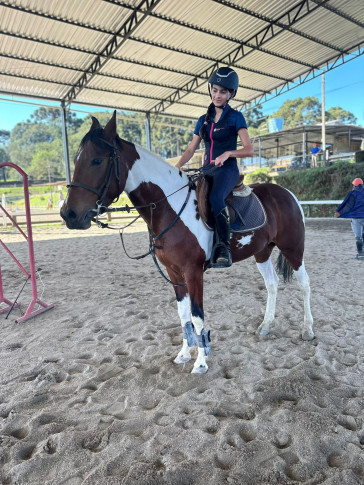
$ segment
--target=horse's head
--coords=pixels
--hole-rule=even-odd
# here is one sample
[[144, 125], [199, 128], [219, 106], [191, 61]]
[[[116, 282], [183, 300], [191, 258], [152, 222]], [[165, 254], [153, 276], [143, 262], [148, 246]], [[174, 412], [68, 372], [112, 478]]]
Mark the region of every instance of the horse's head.
[[119, 137], [116, 130], [116, 110], [103, 130], [97, 119], [92, 116], [92, 126], [81, 142], [78, 152], [75, 158], [75, 168], [73, 177], [66, 200], [61, 209], [61, 215], [69, 229], [86, 229], [90, 227], [92, 219], [98, 211], [104, 212], [106, 207], [110, 205], [113, 200], [119, 196], [124, 189], [129, 165], [124, 160], [125, 156], [122, 152], [124, 143]]

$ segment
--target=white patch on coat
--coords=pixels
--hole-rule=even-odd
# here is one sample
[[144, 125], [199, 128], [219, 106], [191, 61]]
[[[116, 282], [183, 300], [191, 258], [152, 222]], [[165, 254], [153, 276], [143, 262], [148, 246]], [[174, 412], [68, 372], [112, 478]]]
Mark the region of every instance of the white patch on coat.
[[181, 325], [184, 326], [187, 322], [191, 321], [191, 308], [189, 295], [187, 294], [181, 301], [177, 301], [178, 313], [181, 321]]
[[[150, 182], [160, 187], [165, 196], [169, 196], [168, 201], [173, 210], [177, 213], [179, 212], [186, 199], [188, 191], [188, 187], [181, 188], [188, 184], [188, 178], [183, 172], [181, 177], [177, 168], [170, 165], [161, 158], [149, 151], [140, 147], [136, 147], [138, 153], [140, 158], [133, 165], [128, 174], [124, 191], [128, 194], [137, 188], [143, 182], [147, 183]], [[201, 218], [196, 219], [196, 199], [194, 190], [191, 194], [188, 202], [180, 217], [182, 221], [196, 237], [199, 244], [205, 253], [205, 260], [209, 259], [211, 253], [213, 238], [213, 233], [205, 228]]]
[[254, 233], [246, 236], [243, 236], [239, 239], [237, 241], [237, 248], [238, 248], [251, 244], [252, 239], [254, 235]]

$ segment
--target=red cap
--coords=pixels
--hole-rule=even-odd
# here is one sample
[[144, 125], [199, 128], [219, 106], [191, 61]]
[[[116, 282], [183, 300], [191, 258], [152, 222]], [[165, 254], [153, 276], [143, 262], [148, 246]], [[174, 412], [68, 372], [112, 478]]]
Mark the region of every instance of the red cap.
[[360, 178], [355, 178], [352, 183], [352, 185], [356, 186], [361, 185], [363, 185], [363, 180]]

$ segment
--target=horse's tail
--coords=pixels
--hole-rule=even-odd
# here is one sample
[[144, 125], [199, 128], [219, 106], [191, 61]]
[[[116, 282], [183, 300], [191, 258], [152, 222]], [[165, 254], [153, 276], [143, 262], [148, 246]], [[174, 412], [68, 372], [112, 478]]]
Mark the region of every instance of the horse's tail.
[[284, 282], [285, 283], [286, 283], [292, 280], [293, 274], [293, 269], [284, 255], [280, 251], [276, 264], [276, 269], [277, 273], [283, 276]]

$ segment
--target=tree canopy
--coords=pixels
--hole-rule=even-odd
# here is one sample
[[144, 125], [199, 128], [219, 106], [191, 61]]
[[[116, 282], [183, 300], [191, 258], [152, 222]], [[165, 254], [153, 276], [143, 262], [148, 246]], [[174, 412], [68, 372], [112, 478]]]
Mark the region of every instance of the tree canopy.
[[[24, 122], [19, 123], [10, 131], [0, 130], [0, 143], [3, 147], [0, 157], [19, 165], [35, 179], [48, 179], [48, 177], [65, 177], [62, 137], [61, 110], [47, 107], [40, 107]], [[321, 105], [318, 99], [314, 97], [305, 97], [285, 101], [279, 109], [270, 116], [265, 116], [261, 105], [256, 105], [245, 113], [250, 135], [254, 136], [268, 132], [268, 119], [279, 117], [284, 118], [284, 128], [288, 128], [303, 124], [313, 124], [321, 121]], [[165, 158], [179, 157], [186, 149], [192, 139], [195, 122], [163, 116], [150, 116], [152, 150]], [[146, 146], [145, 115], [140, 113], [122, 112], [117, 115], [118, 132], [121, 138], [143, 146]], [[91, 125], [91, 115], [82, 118], [73, 112], [67, 112], [67, 123], [70, 161], [74, 159], [81, 140], [88, 131]], [[326, 113], [327, 121], [338, 120], [344, 123], [355, 124], [357, 120], [352, 113], [338, 106], [329, 109]], [[111, 112], [93, 113], [100, 123], [103, 127], [111, 117]]]

